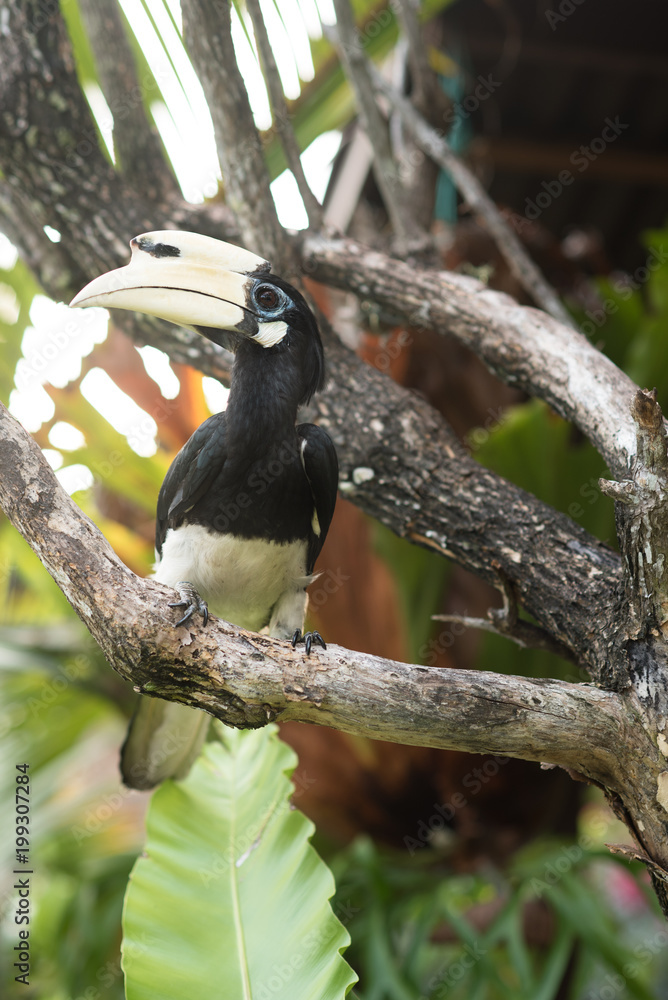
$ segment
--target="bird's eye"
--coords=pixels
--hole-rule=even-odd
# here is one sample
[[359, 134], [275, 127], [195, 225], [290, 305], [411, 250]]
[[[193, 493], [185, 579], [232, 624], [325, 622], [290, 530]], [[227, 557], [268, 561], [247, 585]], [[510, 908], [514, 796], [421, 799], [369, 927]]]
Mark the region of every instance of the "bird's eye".
[[277, 290], [272, 285], [266, 284], [262, 284], [257, 287], [255, 291], [255, 298], [258, 305], [267, 311], [271, 311], [277, 308], [281, 304], [281, 299]]

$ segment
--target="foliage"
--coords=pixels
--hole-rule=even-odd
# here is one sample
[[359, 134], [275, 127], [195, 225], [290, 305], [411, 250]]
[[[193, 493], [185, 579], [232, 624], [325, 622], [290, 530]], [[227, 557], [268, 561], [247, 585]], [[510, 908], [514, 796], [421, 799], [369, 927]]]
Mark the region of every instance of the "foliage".
[[[223, 743], [208, 743], [186, 781], [165, 783], [155, 794], [148, 813], [146, 850], [133, 869], [124, 909], [123, 963], [128, 1000], [179, 1000], [187, 994], [214, 996], [224, 982], [227, 995], [242, 998], [273, 996], [277, 998], [313, 995], [326, 999], [344, 996], [357, 977], [340, 955], [349, 938], [327, 903], [335, 890], [332, 875], [308, 842], [314, 826], [289, 803], [292, 789], [288, 776], [297, 763], [294, 753], [277, 738], [275, 726], [243, 733], [220, 727]], [[155, 924], [154, 913], [161, 913], [159, 929]]]
[[[383, 852], [369, 840], [360, 840], [331, 862], [338, 886], [335, 906], [348, 915], [352, 944], [349, 957], [361, 975], [355, 993], [359, 1000], [483, 1000], [552, 1000], [556, 997], [580, 998], [600, 995], [596, 991], [613, 978], [629, 996], [650, 1000], [666, 981], [668, 969], [658, 907], [653, 914], [646, 908], [626, 870], [586, 834], [582, 834], [578, 844], [544, 841], [517, 855], [508, 871], [453, 875], [446, 855], [433, 850], [416, 855]], [[634, 899], [634, 910], [612, 910], [603, 884], [624, 883]]]

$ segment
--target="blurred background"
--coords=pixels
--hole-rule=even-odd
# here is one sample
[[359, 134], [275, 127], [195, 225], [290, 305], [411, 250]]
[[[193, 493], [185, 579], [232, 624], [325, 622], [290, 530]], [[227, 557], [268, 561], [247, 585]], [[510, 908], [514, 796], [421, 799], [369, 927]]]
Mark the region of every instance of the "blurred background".
[[[615, 859], [603, 845], [630, 839], [596, 790], [537, 764], [380, 743], [290, 722], [280, 732], [299, 754], [294, 801], [317, 825], [316, 845], [338, 878], [335, 909], [353, 937], [347, 958], [361, 977], [354, 994], [366, 1000], [631, 997], [668, 998], [668, 936], [643, 868]], [[427, 0], [419, 7], [428, 58], [449, 101], [442, 131], [474, 170], [590, 340], [666, 406], [668, 383], [668, 12], [661, 0]], [[7, 521], [0, 518], [0, 816], [12, 816], [15, 764], [28, 762], [32, 779], [33, 981], [19, 995], [42, 1000], [116, 1000], [124, 995], [119, 959], [121, 905], [130, 867], [142, 846], [147, 796], [121, 788], [116, 764], [134, 694], [111, 670], [36, 557]], [[136, 348], [100, 309], [75, 314], [46, 296], [0, 231], [0, 397], [38, 441], [61, 482], [135, 572], [146, 576], [152, 567], [155, 501], [162, 480], [177, 450], [207, 416], [225, 406], [227, 389], [151, 347]], [[482, 617], [501, 597], [465, 571], [392, 535], [341, 497], [310, 595], [311, 622], [332, 642], [402, 661], [585, 681], [578, 666], [489, 634], [431, 619], [437, 613]], [[539, 401], [530, 400], [496, 380], [472, 354], [449, 338], [398, 327], [371, 305], [310, 283], [309, 290], [343, 337], [367, 362], [430, 401], [453, 426], [479, 461], [556, 507], [615, 548], [613, 504], [596, 487], [605, 465], [589, 443]], [[385, 246], [391, 233], [352, 95], [329, 38], [336, 19], [329, 0], [264, 0], [262, 5], [307, 175], [331, 225], [367, 243]], [[178, 0], [120, 0], [146, 106], [186, 200], [195, 204], [223, 199], [209, 109], [182, 43]], [[430, 225], [446, 268], [474, 275], [528, 303], [491, 239], [461, 203], [451, 181], [413, 152], [404, 165], [423, 185], [422, 219]], [[290, 229], [306, 227], [306, 212], [277, 142], [248, 14], [239, 0], [233, 9], [234, 41], [269, 164], [280, 221]], [[397, 84], [407, 87], [406, 54], [392, 3], [358, 0], [353, 4], [363, 46]], [[107, 154], [113, 160], [113, 116], [104, 99], [79, 4], [62, 4], [76, 57], [77, 70]], [[3, 832], [1, 980], [13, 984], [13, 840]]]

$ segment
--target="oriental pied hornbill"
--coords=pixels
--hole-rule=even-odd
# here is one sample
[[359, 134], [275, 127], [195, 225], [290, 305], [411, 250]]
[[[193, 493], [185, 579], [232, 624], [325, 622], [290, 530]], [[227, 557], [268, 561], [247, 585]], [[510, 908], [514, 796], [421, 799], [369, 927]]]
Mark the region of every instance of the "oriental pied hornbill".
[[[198, 612], [207, 622], [208, 606], [221, 617], [251, 631], [267, 627], [271, 636], [304, 643], [308, 655], [313, 641], [325, 645], [318, 632], [302, 634], [308, 586], [334, 512], [338, 475], [336, 451], [325, 430], [310, 424], [295, 425], [297, 409], [324, 385], [324, 354], [315, 318], [299, 291], [270, 272], [270, 263], [243, 249], [197, 234], [175, 231], [147, 232], [131, 241], [132, 257], [128, 265], [96, 278], [73, 299], [71, 305], [117, 307], [160, 317], [191, 328], [236, 353], [227, 410], [206, 420], [176, 456], [161, 488], [157, 506], [155, 579], [177, 589], [182, 600], [169, 606], [186, 609], [176, 626], [184, 625]], [[210, 716], [183, 705], [141, 697], [121, 754], [121, 771], [126, 785], [147, 790], [168, 777], [184, 777], [204, 742]]]

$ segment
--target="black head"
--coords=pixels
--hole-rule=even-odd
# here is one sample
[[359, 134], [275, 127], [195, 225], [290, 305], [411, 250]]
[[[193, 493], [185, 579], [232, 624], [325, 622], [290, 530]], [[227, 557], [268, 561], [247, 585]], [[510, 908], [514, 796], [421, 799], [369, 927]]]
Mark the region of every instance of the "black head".
[[[307, 404], [314, 394], [322, 389], [326, 378], [323, 346], [315, 316], [302, 294], [285, 280], [271, 273], [260, 277], [250, 276], [246, 292], [248, 317], [247, 330], [239, 330], [237, 348], [241, 347], [245, 356], [261, 354], [263, 360], [277, 362], [284, 373], [288, 367], [294, 373], [299, 405]], [[207, 337], [218, 332], [201, 330]]]
[[269, 262], [244, 249], [198, 234], [179, 231], [160, 231], [141, 235], [131, 240], [132, 258], [127, 266], [98, 277], [83, 289], [70, 304], [77, 306], [98, 305], [135, 310], [163, 318], [195, 330], [214, 342], [239, 354], [265, 362], [275, 359], [284, 383], [289, 382], [292, 395], [300, 405], [308, 402], [314, 393], [323, 387], [325, 376], [323, 347], [315, 318], [304, 298], [293, 286], [271, 273]]

